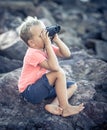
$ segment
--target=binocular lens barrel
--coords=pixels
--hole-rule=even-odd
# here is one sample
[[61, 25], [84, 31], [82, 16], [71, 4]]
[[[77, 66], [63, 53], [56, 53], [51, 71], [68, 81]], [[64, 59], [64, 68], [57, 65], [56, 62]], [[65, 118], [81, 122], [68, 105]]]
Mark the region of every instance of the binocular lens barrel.
[[59, 25], [54, 25], [56, 26], [50, 26], [46, 27], [46, 29], [49, 33], [50, 34], [48, 35], [53, 37], [57, 32], [58, 34], [61, 28]]

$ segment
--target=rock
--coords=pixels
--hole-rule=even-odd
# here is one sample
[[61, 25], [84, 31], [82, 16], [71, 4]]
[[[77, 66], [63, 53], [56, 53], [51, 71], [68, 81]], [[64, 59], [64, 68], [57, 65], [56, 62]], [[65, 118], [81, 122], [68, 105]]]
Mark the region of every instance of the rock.
[[[67, 66], [68, 69], [65, 71], [69, 71], [69, 67], [70, 69], [71, 67], [72, 73], [70, 71], [70, 77], [71, 75], [72, 79], [78, 81], [83, 79], [85, 80], [89, 80], [90, 82], [94, 82], [96, 84], [100, 84], [105, 83], [106, 85], [107, 81], [107, 74], [106, 76], [107, 70], [107, 63], [99, 59], [96, 59], [92, 57], [92, 56], [88, 54], [83, 50], [80, 51], [72, 53], [72, 59], [70, 59], [66, 61], [67, 60], [63, 61], [60, 61], [61, 66], [63, 67], [64, 64], [70, 64], [68, 65]], [[68, 74], [67, 76], [69, 76]]]
[[98, 41], [97, 39], [96, 44], [96, 50], [98, 57], [99, 57], [104, 60], [107, 61], [107, 42], [103, 41], [98, 40], [100, 41]]
[[3, 56], [0, 56], [0, 73], [4, 73], [12, 71], [23, 66], [21, 65], [23, 64], [22, 61], [13, 59], [14, 60], [10, 59], [9, 59]]
[[0, 55], [7, 57], [10, 59], [22, 60], [20, 61], [22, 61], [24, 57], [27, 47], [23, 41], [20, 40], [15, 43], [14, 44], [14, 45], [10, 47], [0, 51]]
[[41, 18], [41, 20], [45, 25], [46, 26], [51, 26], [52, 24], [49, 20], [45, 18]]
[[[11, 14], [12, 12], [11, 13], [7, 11], [4, 13], [3, 11], [4, 15], [5, 16], [3, 16], [1, 24], [0, 24], [4, 30], [4, 32], [8, 32], [6, 31], [11, 30], [13, 29], [14, 30], [21, 24], [22, 20], [19, 16], [16, 16], [16, 17]], [[13, 13], [15, 13], [14, 10]]]
[[10, 59], [23, 60], [23, 58], [25, 54], [27, 47], [22, 40], [21, 41], [17, 33], [18, 32], [13, 31], [9, 31], [5, 33], [3, 33], [0, 37], [0, 55], [3, 56], [4, 56]]
[[[105, 0], [99, 1], [101, 0], [86, 0], [69, 0], [63, 1], [55, 0], [51, 1], [35, 0], [29, 0], [27, 3], [25, 0], [18, 2], [14, 0], [6, 2], [0, 2], [0, 8], [1, 6], [0, 15], [1, 19], [0, 26], [0, 33], [8, 32], [0, 35], [0, 68], [2, 73], [0, 73], [0, 130], [32, 130], [36, 129], [41, 130], [89, 130], [107, 130], [107, 115], [106, 117], [107, 109], [107, 64], [106, 60], [102, 60], [102, 54], [106, 59], [106, 51], [104, 53], [101, 53], [102, 49], [106, 50], [106, 40], [107, 41], [105, 28], [107, 27], [107, 12], [107, 1]], [[67, 45], [70, 49], [72, 53], [71, 57], [67, 60], [63, 59], [59, 59], [61, 67], [63, 68], [66, 74], [67, 80], [71, 80], [76, 81], [78, 85], [78, 89], [73, 96], [69, 101], [71, 105], [76, 105], [82, 102], [85, 104], [85, 109], [80, 113], [76, 115], [70, 117], [64, 118], [60, 116], [56, 116], [49, 113], [44, 110], [45, 104], [50, 103], [52, 99], [48, 100], [44, 100], [41, 104], [33, 105], [23, 100], [19, 94], [17, 85], [19, 77], [21, 70], [22, 60], [27, 48], [19, 38], [16, 29], [21, 22], [25, 18], [30, 15], [33, 16], [37, 15], [46, 25], [58, 24], [61, 25], [61, 31], [59, 36]], [[90, 50], [94, 51], [95, 53], [89, 53]], [[100, 46], [98, 45], [98, 50], [96, 47], [97, 42]], [[100, 51], [100, 53], [96, 53], [96, 52]], [[104, 45], [103, 48], [101, 45]]]
[[65, 0], [67, 1], [63, 0], [59, 1], [61, 0], [53, 0], [54, 2], [60, 5], [60, 4], [65, 6], [68, 5], [74, 4], [76, 2], [73, 0]]
[[[93, 119], [93, 121], [96, 121], [94, 122], [100, 124], [99, 120], [102, 120], [102, 122], [105, 122], [105, 119], [107, 119], [107, 115], [105, 114], [104, 116], [103, 113], [105, 111], [107, 111], [107, 103], [92, 101], [94, 102], [89, 102], [89, 105], [88, 102], [86, 107], [87, 109], [85, 113], [89, 116], [90, 119]], [[92, 108], [93, 108], [93, 109], [92, 110]], [[95, 117], [95, 115], [96, 115], [96, 116]]]
[[102, 39], [105, 41], [107, 41], [107, 36], [106, 38], [107, 32], [107, 30], [104, 30], [102, 33]]
[[[74, 105], [79, 104], [82, 102], [85, 104], [85, 108], [80, 114], [66, 118], [63, 118], [59, 116], [52, 115], [46, 112], [44, 109], [45, 104], [46, 104], [52, 101], [52, 99], [48, 100], [44, 100], [41, 104], [33, 105], [27, 102], [22, 99], [21, 98], [18, 92], [18, 89], [17, 84], [21, 69], [18, 69], [7, 74], [4, 74], [0, 79], [0, 107], [1, 113], [0, 117], [2, 117], [0, 121], [0, 127], [2, 128], [13, 129], [19, 129], [19, 128], [23, 130], [26, 129], [39, 129], [37, 128], [46, 129], [57, 129], [61, 130], [64, 129], [69, 130], [74, 128], [73, 124], [75, 124], [75, 128], [77, 129], [81, 129], [90, 130], [90, 129], [98, 127], [100, 124], [100, 128], [104, 128], [103, 127], [104, 122], [106, 122], [106, 114], [107, 110], [106, 97], [102, 93], [103, 100], [100, 100], [98, 95], [97, 95], [99, 89], [99, 85], [103, 84], [101, 91], [106, 90], [106, 86], [103, 85], [107, 81], [107, 77], [105, 75], [107, 67], [106, 66], [107, 64], [101, 61], [85, 55], [83, 53], [79, 53], [79, 55], [75, 53], [77, 55], [73, 55], [73, 59], [62, 61], [62, 66], [65, 71], [65, 73], [68, 73], [67, 78], [68, 79], [77, 81], [78, 87], [78, 89], [72, 98], [69, 100], [70, 104]], [[93, 78], [91, 72], [89, 75], [89, 69], [93, 74]], [[84, 57], [83, 60], [78, 56]], [[103, 73], [99, 70], [103, 70]], [[97, 98], [96, 95], [98, 96]], [[56, 123], [59, 122], [58, 124]]]
[[96, 55], [95, 42], [91, 39], [86, 39], [88, 40], [84, 40], [83, 44], [84, 44], [86, 48], [93, 50]]
[[94, 51], [95, 49], [95, 51], [97, 55], [97, 57], [98, 57], [103, 60], [107, 61], [107, 56], [106, 58], [107, 52], [107, 42], [102, 40], [92, 39], [89, 40], [88, 39], [86, 43], [85, 43], [88, 48], [92, 48]]
[[[81, 40], [82, 39], [78, 38], [77, 37], [74, 32], [74, 35], [72, 32], [72, 36], [70, 32], [67, 32], [65, 29], [65, 32], [61, 33], [59, 36], [64, 42], [68, 47], [77, 46], [79, 48], [83, 48], [85, 47], [81, 44]], [[65, 36], [66, 36], [66, 37], [65, 38]]]
[[25, 11], [26, 10], [30, 10], [28, 11], [32, 10], [32, 12], [35, 8], [34, 4], [30, 1], [25, 1], [27, 2], [23, 1], [16, 1], [12, 0], [14, 1], [0, 1], [0, 5], [1, 7], [9, 9], [10, 8], [12, 10], [22, 10], [24, 6]]
[[[0, 50], [3, 50], [13, 45], [14, 43], [15, 42], [19, 40], [18, 34], [14, 31], [12, 30], [9, 31], [4, 33], [0, 35]], [[8, 37], [7, 38], [7, 36], [8, 36]]]
[[35, 8], [36, 14], [35, 12], [35, 16], [37, 16], [39, 18], [46, 18], [53, 24], [55, 24], [56, 23], [53, 17], [52, 16], [50, 11], [49, 13], [49, 10], [42, 6], [39, 6]]

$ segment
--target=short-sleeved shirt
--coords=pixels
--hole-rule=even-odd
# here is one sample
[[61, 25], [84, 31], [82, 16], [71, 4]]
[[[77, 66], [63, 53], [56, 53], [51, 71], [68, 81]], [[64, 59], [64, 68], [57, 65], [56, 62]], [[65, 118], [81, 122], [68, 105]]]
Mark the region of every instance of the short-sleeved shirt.
[[[47, 73], [47, 70], [39, 65], [42, 62], [47, 59], [47, 53], [43, 51], [36, 49], [34, 49], [29, 47], [26, 53], [24, 58], [22, 70], [21, 75], [19, 78], [18, 86], [19, 90], [19, 92], [23, 92], [27, 87], [29, 85], [34, 83], [39, 79], [46, 73]], [[52, 46], [52, 47], [55, 53], [58, 49], [59, 48], [53, 45]]]

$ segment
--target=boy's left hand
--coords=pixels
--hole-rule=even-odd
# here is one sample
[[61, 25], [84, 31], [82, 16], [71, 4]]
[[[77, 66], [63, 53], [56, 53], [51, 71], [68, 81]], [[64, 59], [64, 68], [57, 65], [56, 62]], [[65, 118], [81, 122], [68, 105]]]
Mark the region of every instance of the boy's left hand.
[[58, 34], [55, 34], [55, 35], [52, 40], [52, 41], [56, 43], [57, 42], [59, 38]]

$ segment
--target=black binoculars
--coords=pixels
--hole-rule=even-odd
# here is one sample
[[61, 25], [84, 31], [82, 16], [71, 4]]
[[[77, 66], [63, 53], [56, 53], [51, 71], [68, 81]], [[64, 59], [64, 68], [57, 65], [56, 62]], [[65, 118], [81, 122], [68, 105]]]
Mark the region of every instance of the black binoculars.
[[57, 32], [58, 34], [61, 28], [59, 25], [55, 25], [53, 26], [47, 26], [46, 29], [49, 33], [50, 38], [51, 37], [55, 37], [54, 36]]

